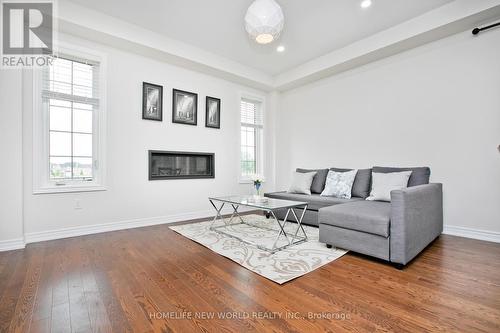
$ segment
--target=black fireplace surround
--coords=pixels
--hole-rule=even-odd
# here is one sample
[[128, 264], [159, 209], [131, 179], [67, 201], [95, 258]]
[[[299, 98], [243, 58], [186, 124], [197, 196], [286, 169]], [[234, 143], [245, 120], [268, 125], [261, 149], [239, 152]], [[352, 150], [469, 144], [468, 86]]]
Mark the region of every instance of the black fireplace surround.
[[215, 153], [188, 152], [165, 151], [149, 150], [149, 180], [183, 179], [215, 178]]

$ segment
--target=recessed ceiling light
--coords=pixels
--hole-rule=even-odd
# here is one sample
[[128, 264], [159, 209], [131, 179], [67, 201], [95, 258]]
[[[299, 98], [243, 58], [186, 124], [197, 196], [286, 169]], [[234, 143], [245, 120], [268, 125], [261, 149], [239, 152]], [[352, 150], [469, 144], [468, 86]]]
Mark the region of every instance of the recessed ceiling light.
[[363, 0], [360, 5], [363, 8], [367, 8], [371, 6], [372, 5], [372, 1], [370, 0]]
[[276, 48], [277, 52], [284, 52], [285, 51], [285, 47], [282, 45], [281, 45]]

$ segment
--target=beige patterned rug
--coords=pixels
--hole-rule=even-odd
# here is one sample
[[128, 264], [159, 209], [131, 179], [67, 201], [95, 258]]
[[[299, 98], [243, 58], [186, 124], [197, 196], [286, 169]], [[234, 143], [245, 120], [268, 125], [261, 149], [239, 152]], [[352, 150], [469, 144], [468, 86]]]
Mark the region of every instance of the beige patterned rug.
[[[295, 279], [339, 258], [348, 251], [333, 248], [328, 249], [325, 244], [319, 242], [319, 229], [315, 227], [303, 226], [308, 237], [308, 241], [300, 244], [291, 246], [273, 254], [225, 235], [220, 234], [210, 230], [211, 221], [169, 227], [174, 231], [196, 242], [201, 244], [215, 252], [232, 260], [250, 270], [279, 284]], [[244, 215], [243, 218], [253, 224], [273, 229], [277, 231], [268, 231], [242, 224], [226, 228], [225, 231], [242, 239], [270, 247], [276, 238], [278, 226], [273, 220], [260, 215]], [[285, 227], [286, 233], [294, 233], [297, 225], [289, 222]], [[222, 221], [218, 221], [215, 225], [223, 225]], [[283, 237], [283, 242], [287, 241]]]

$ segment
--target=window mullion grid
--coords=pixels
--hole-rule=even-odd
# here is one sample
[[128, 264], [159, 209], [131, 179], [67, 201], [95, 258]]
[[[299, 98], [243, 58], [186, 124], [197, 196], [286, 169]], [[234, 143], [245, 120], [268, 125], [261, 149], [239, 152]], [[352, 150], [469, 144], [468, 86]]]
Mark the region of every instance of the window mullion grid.
[[50, 132], [63, 133], [68, 133], [81, 134], [85, 134], [92, 135], [93, 133], [77, 131], [73, 131], [69, 130], [71, 131], [59, 130], [49, 130]]
[[[240, 149], [245, 156], [242, 156], [240, 164], [242, 164], [240, 172], [241, 175], [247, 177], [249, 172], [254, 173], [258, 173], [261, 171], [259, 166], [261, 157], [260, 153], [262, 141], [260, 137], [263, 127], [260, 111], [254, 102], [243, 100], [241, 102], [241, 122], [240, 122], [242, 130], [240, 136], [245, 137], [244, 142], [241, 142], [241, 147]], [[250, 133], [253, 133], [253, 139], [250, 143], [249, 138]], [[249, 152], [253, 151], [253, 158], [249, 159]]]
[[[251, 169], [251, 173], [257, 173], [256, 163], [257, 164], [256, 158], [257, 154], [256, 153], [257, 149], [256, 142], [256, 136], [255, 136], [258, 126], [252, 124], [242, 123], [242, 127], [245, 134], [245, 143], [241, 145], [241, 147], [245, 155], [241, 160], [242, 164], [244, 165], [244, 169], [242, 174], [246, 176], [248, 175], [248, 166], [253, 164], [253, 168]], [[253, 141], [250, 142], [248, 137], [249, 133], [253, 133]], [[251, 160], [248, 154], [251, 151], [253, 151], [253, 157]]]
[[[74, 110], [74, 105], [72, 100], [71, 103], [71, 152], [71, 178], [73, 181], [74, 177], [74, 153], [73, 149], [74, 145], [74, 132], [73, 134], [74, 128], [73, 124]], [[72, 61], [71, 63], [71, 95], [74, 95], [74, 88], [73, 84], [74, 82], [73, 71], [73, 67], [74, 63]]]
[[253, 151], [254, 155], [253, 162], [253, 167], [254, 173], [258, 173], [257, 164], [257, 147], [256, 136], [256, 132], [254, 132], [254, 142]]
[[[87, 158], [91, 160], [92, 173], [91, 180], [94, 176], [94, 155], [92, 152], [91, 156], [76, 156], [75, 145], [76, 139], [76, 135], [80, 134], [85, 135], [85, 138], [88, 139], [87, 135], [92, 135], [92, 146], [94, 143], [94, 130], [95, 112], [99, 102], [95, 97], [97, 94], [97, 88], [95, 84], [91, 84], [92, 92], [92, 96], [76, 96], [77, 89], [80, 87], [88, 87], [84, 85], [76, 84], [76, 80], [79, 74], [73, 60], [70, 60], [69, 66], [69, 91], [63, 92], [59, 92], [57, 87], [51, 87], [51, 85], [65, 82], [57, 80], [54, 73], [57, 67], [49, 67], [48, 74], [44, 77], [46, 81], [43, 86], [42, 94], [42, 98], [46, 100], [48, 113], [48, 154], [48, 162], [49, 171], [48, 176], [51, 180], [51, 158], [56, 157], [69, 159], [71, 164], [69, 170], [70, 174], [62, 179], [73, 181], [81, 178], [76, 175], [75, 164], [77, 158], [85, 159], [84, 165], [87, 162]], [[69, 119], [71, 123], [68, 130], [51, 130], [50, 125], [51, 115], [50, 117], [51, 99], [60, 100], [69, 102]], [[92, 130], [90, 133], [86, 132], [75, 132], [76, 108], [75, 103], [91, 104], [92, 110]], [[58, 133], [67, 133], [70, 137], [70, 143], [69, 156], [57, 155], [51, 155], [51, 132]], [[92, 81], [96, 76], [96, 67], [92, 66], [93, 74]], [[62, 108], [64, 106], [57, 106]]]

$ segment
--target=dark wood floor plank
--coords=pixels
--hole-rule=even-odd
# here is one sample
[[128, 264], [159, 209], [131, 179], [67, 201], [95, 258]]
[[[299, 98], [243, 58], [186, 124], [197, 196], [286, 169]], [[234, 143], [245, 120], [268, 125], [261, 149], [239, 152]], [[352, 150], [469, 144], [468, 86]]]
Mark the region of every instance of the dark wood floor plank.
[[[169, 272], [163, 270], [150, 261], [151, 256], [140, 256], [138, 251], [129, 250], [127, 252], [130, 257], [134, 259], [129, 265], [136, 273], [137, 278], [144, 287], [149, 298], [154, 305], [155, 313], [161, 315], [164, 313], [193, 313], [197, 309], [193, 308], [192, 299], [185, 294], [186, 287], [180, 279]], [[166, 330], [177, 332], [190, 331], [198, 331], [206, 329], [205, 324], [195, 320], [188, 320], [181, 322], [175, 319], [164, 318], [152, 316], [151, 321], [163, 321], [166, 326]]]
[[[197, 306], [189, 312], [196, 314], [197, 313], [223, 313], [234, 312], [236, 309], [228, 307], [226, 304], [219, 302], [212, 296], [208, 294], [206, 290], [199, 283], [198, 279], [193, 279], [190, 275], [192, 267], [189, 260], [174, 260], [169, 248], [163, 247], [163, 253], [158, 253], [153, 239], [149, 238], [147, 242], [143, 243], [143, 247], [147, 247], [149, 254], [158, 258], [162, 256], [163, 262], [160, 268], [160, 272], [167, 272], [173, 269], [177, 280], [186, 282], [181, 293], [177, 293], [179, 298], [186, 298], [186, 294], [191, 295], [191, 298], [197, 300]], [[258, 328], [253, 327], [250, 321], [243, 321], [235, 319], [232, 325], [238, 331], [259, 330], [263, 332], [268, 331], [265, 327], [258, 324]], [[204, 322], [203, 325], [208, 325], [213, 326], [212, 330], [223, 331], [233, 331], [227, 325], [227, 320], [215, 318], [208, 322]], [[156, 239], [157, 242], [163, 243], [164, 239]], [[198, 321], [197, 326], [203, 322]]]
[[6, 285], [3, 295], [0, 299], [0, 332], [8, 332], [11, 323], [13, 319], [14, 314], [24, 282], [25, 282], [26, 274], [29, 268], [29, 263], [34, 253], [30, 251], [22, 251], [17, 261], [12, 268], [13, 269], [12, 274], [7, 277], [9, 278], [1, 283]]
[[69, 288], [68, 277], [69, 279], [69, 269], [70, 263], [67, 255], [70, 245], [70, 239], [64, 239], [55, 241], [59, 244], [59, 250], [54, 253], [54, 270], [51, 278], [52, 300], [51, 321], [50, 319], [51, 328], [51, 332], [71, 332], [71, 318], [70, 311]]
[[59, 303], [53, 306], [52, 310], [51, 323], [51, 332], [56, 333], [65, 333], [72, 332], [71, 328], [70, 307], [69, 301], [63, 303]]
[[29, 329], [30, 322], [33, 315], [33, 312], [36, 295], [38, 289], [44, 254], [44, 248], [43, 244], [36, 244], [35, 246], [29, 249], [34, 254], [29, 258], [28, 267], [24, 280], [24, 284], [20, 292], [9, 330], [11, 332], [27, 332]]
[[29, 331], [33, 333], [49, 333], [51, 332], [50, 323], [50, 318], [43, 318], [45, 319], [36, 320], [31, 322]]
[[68, 250], [66, 253], [66, 257], [68, 262], [67, 270], [68, 286], [68, 292], [70, 308], [70, 317], [72, 332], [79, 333], [92, 332], [91, 323], [89, 313], [89, 309], [83, 283], [81, 268], [81, 264], [83, 260], [80, 255], [80, 249], [83, 243], [81, 238], [74, 238], [69, 239]]
[[[0, 254], [0, 332], [247, 332], [340, 332], [344, 331], [431, 332], [437, 331], [500, 332], [500, 244], [479, 241], [443, 235], [402, 271], [378, 260], [351, 253], [302, 277], [280, 286], [172, 231], [165, 224], [151, 227], [127, 230], [27, 245], [27, 249]], [[230, 311], [240, 315], [253, 312], [303, 315], [295, 318], [236, 318], [232, 320], [221, 318], [181, 318], [180, 313], [216, 315]], [[349, 316], [343, 320], [303, 316], [307, 314], [343, 314]]]
[[131, 327], [128, 322], [124, 310], [121, 305], [108, 273], [108, 269], [113, 265], [112, 261], [113, 261], [112, 253], [107, 253], [105, 247], [107, 239], [110, 235], [104, 234], [97, 235], [84, 237], [84, 241], [86, 244], [87, 252], [91, 262], [93, 274], [101, 297], [105, 307], [107, 316], [113, 332], [133, 332]]
[[17, 265], [19, 264], [20, 258], [24, 255], [24, 251], [20, 250], [14, 251], [9, 251], [2, 253], [3, 263], [3, 268], [0, 274], [0, 301], [4, 294], [8, 289], [9, 284], [11, 277], [14, 273]]
[[[194, 291], [198, 292], [205, 297], [213, 300], [213, 303], [217, 305], [221, 311], [225, 311], [236, 310], [239, 305], [230, 297], [234, 296], [225, 293], [224, 286], [232, 294], [238, 293], [238, 301], [253, 305], [257, 305], [253, 300], [245, 295], [229, 286], [222, 280], [217, 277], [211, 278], [206, 270], [202, 267], [203, 262], [196, 251], [187, 251], [181, 250], [182, 255], [173, 255], [178, 253], [179, 248], [176, 248], [168, 246], [163, 249], [163, 253], [155, 252], [157, 256], [164, 255], [167, 261], [164, 264], [165, 268], [172, 267], [177, 267], [183, 271], [183, 278], [187, 277], [186, 281], [192, 281], [189, 285]], [[200, 260], [196, 263], [190, 261], [188, 257], [193, 255], [197, 256]], [[159, 237], [156, 242], [163, 242], [163, 238]], [[150, 251], [156, 251], [153, 247]]]
[[113, 332], [109, 321], [107, 312], [96, 281], [87, 249], [87, 244], [83, 238], [81, 238], [82, 243], [79, 249], [79, 254], [81, 259], [80, 266], [80, 271], [82, 282], [82, 287], [86, 301], [90, 324], [93, 332], [97, 332], [108, 333]]
[[55, 266], [56, 255], [58, 247], [53, 245], [56, 243], [47, 242], [43, 242], [45, 251], [39, 285], [36, 296], [33, 313], [32, 322], [40, 322], [37, 324], [40, 330], [47, 325], [50, 332], [50, 323], [52, 308], [52, 278], [56, 265]]

